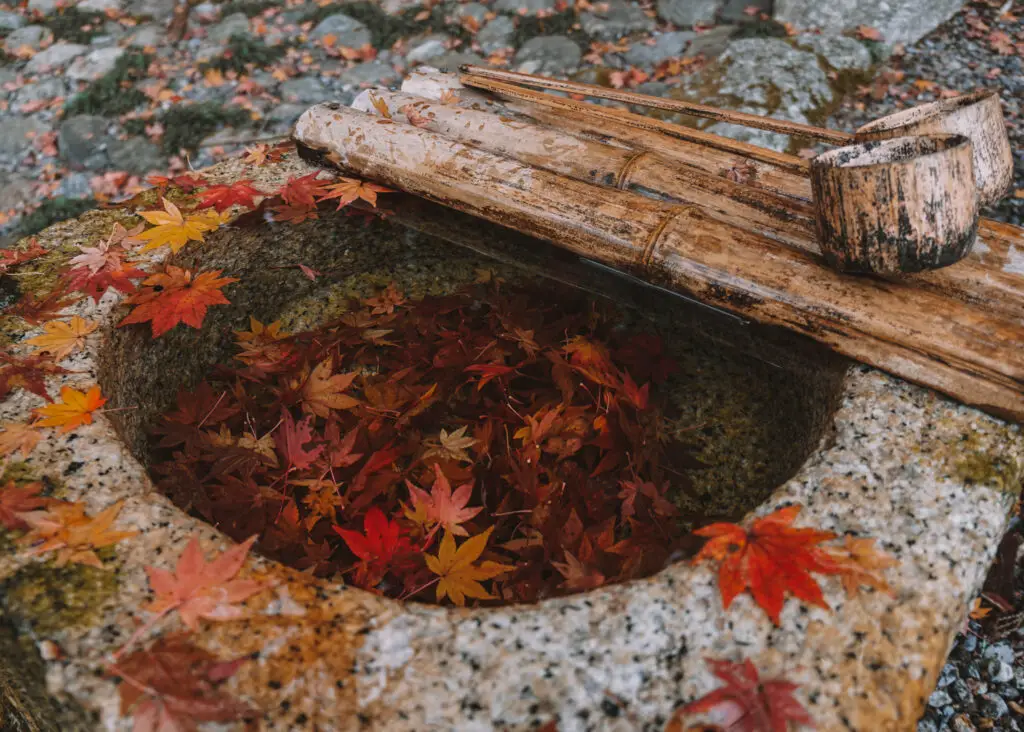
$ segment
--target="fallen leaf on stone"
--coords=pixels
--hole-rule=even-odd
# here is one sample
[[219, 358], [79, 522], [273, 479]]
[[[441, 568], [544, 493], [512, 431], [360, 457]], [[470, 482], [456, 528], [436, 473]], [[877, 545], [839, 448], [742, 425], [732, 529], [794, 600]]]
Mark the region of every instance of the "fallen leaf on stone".
[[175, 254], [189, 241], [204, 241], [203, 234], [216, 229], [224, 223], [225, 219], [212, 212], [184, 215], [177, 206], [166, 198], [161, 198], [165, 211], [151, 211], [138, 213], [154, 227], [146, 230], [133, 238], [147, 243], [141, 248], [144, 251], [168, 245]]
[[426, 566], [440, 578], [436, 591], [438, 602], [448, 596], [456, 606], [464, 607], [466, 597], [477, 599], [494, 599], [479, 582], [490, 579], [516, 568], [488, 560], [475, 565], [485, 547], [493, 527], [489, 527], [486, 531], [468, 539], [457, 548], [453, 534], [446, 531], [437, 555], [425, 555]]
[[715, 720], [722, 732], [789, 732], [792, 724], [813, 728], [815, 724], [809, 713], [793, 696], [799, 685], [780, 679], [761, 681], [757, 670], [749, 658], [740, 663], [710, 659], [705, 659], [713, 674], [723, 682], [723, 686], [677, 710], [664, 732], [684, 732], [683, 720], [689, 716], [711, 712], [717, 712]]
[[236, 605], [267, 587], [265, 583], [255, 580], [235, 579], [257, 537], [253, 537], [225, 551], [206, 563], [197, 537], [191, 538], [180, 556], [173, 572], [161, 568], [146, 566], [145, 568], [156, 597], [145, 609], [160, 616], [176, 609], [187, 627], [194, 631], [198, 629], [200, 619], [222, 620], [240, 617], [243, 611]]
[[193, 276], [193, 272], [168, 264], [163, 272], [157, 273], [144, 280], [141, 289], [124, 302], [137, 307], [117, 325], [121, 327], [130, 324], [151, 322], [153, 338], [158, 337], [180, 323], [196, 328], [201, 327], [209, 306], [230, 303], [221, 291], [224, 286], [239, 281], [234, 278], [220, 276], [221, 270], [201, 272]]
[[93, 412], [103, 406], [107, 400], [101, 396], [100, 386], [94, 386], [84, 393], [69, 386], [64, 386], [61, 390], [61, 402], [48, 405], [34, 410], [36, 415], [43, 418], [37, 424], [43, 427], [60, 427], [62, 432], [69, 432], [84, 424], [91, 424], [93, 420]]
[[20, 451], [22, 458], [28, 457], [42, 437], [42, 433], [31, 424], [21, 423], [8, 423], [3, 425], [0, 434], [0, 456], [6, 456], [16, 451]]
[[240, 180], [227, 185], [212, 185], [200, 193], [200, 201], [197, 208], [206, 208], [213, 207], [218, 212], [224, 212], [232, 206], [237, 205], [252, 209], [257, 207], [254, 198], [266, 195], [251, 185], [252, 180]]
[[46, 388], [45, 380], [47, 376], [71, 373], [66, 369], [57, 365], [49, 354], [30, 355], [22, 358], [0, 351], [0, 399], [4, 398], [15, 388], [21, 388], [33, 393], [49, 402], [53, 401]]
[[19, 530], [28, 528], [28, 524], [23, 517], [24, 514], [43, 508], [46, 499], [39, 495], [43, 484], [36, 482], [17, 487], [13, 480], [0, 489], [0, 526], [8, 530]]
[[825, 557], [833, 562], [835, 566], [830, 568], [830, 573], [838, 574], [848, 596], [857, 595], [860, 586], [868, 586], [882, 592], [891, 591], [883, 576], [883, 571], [898, 564], [895, 558], [879, 550], [875, 544], [875, 539], [846, 536], [842, 547], [835, 548], [829, 547], [824, 550]]
[[393, 192], [393, 190], [377, 184], [357, 179], [339, 178], [339, 182], [324, 187], [325, 194], [319, 196], [318, 201], [324, 201], [338, 198], [338, 210], [358, 199], [363, 201], [376, 208], [378, 193], [384, 193]]
[[76, 315], [69, 322], [61, 321], [51, 321], [44, 324], [45, 334], [26, 340], [26, 343], [35, 346], [40, 350], [49, 352], [55, 361], [60, 361], [75, 351], [83, 347], [87, 336], [96, 330], [98, 326], [95, 322], [86, 320]]
[[19, 539], [19, 544], [28, 546], [27, 553], [32, 556], [56, 551], [55, 563], [60, 566], [69, 562], [83, 564], [99, 568], [103, 566], [95, 550], [115, 544], [126, 538], [134, 537], [139, 532], [111, 530], [111, 526], [125, 502], [119, 501], [93, 517], [87, 516], [83, 504], [59, 501], [48, 501], [45, 509], [20, 515], [30, 527], [29, 533]]

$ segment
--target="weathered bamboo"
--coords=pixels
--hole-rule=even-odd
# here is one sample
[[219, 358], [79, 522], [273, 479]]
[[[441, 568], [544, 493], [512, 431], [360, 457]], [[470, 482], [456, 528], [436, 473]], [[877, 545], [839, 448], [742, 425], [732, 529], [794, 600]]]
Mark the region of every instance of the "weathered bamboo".
[[740, 112], [682, 100], [669, 99], [593, 85], [468, 64], [461, 67], [461, 72], [477, 77], [502, 82], [566, 92], [689, 115], [717, 121], [721, 121], [784, 134], [806, 137], [837, 145], [846, 145], [855, 141], [852, 134], [785, 120]]
[[978, 222], [978, 197], [974, 179], [972, 145], [966, 137], [959, 135], [933, 135], [895, 138], [841, 147], [818, 156], [812, 161], [811, 176], [816, 206], [818, 239], [827, 262], [839, 271], [890, 274], [916, 272], [944, 267], [962, 260], [975, 244]]
[[[521, 162], [586, 181], [619, 183], [619, 187], [649, 196], [694, 204], [741, 228], [763, 234], [814, 254], [821, 253], [811, 204], [727, 179], [724, 174], [710, 175], [700, 169], [678, 165], [648, 151], [639, 159], [635, 150], [600, 143], [586, 137], [582, 139], [555, 128], [533, 124], [501, 113], [503, 108], [475, 103], [470, 107], [433, 102], [408, 94], [376, 90], [362, 93], [354, 105], [371, 113], [380, 113], [368, 100], [370, 93], [384, 102], [396, 120], [407, 121], [403, 111], [408, 105], [418, 125], [474, 147], [512, 157]], [[913, 278], [899, 278], [918, 287], [952, 297], [1024, 322], [1024, 273], [1007, 272], [976, 255], [952, 269]], [[423, 93], [436, 95], [448, 86], [430, 87], [422, 77], [417, 86]]]
[[940, 296], [900, 288], [872, 279], [841, 276], [823, 265], [819, 258], [719, 221], [693, 207], [682, 207], [653, 201], [634, 194], [581, 182], [464, 145], [427, 131], [334, 104], [310, 108], [296, 123], [295, 138], [336, 166], [559, 245], [747, 317], [804, 333], [844, 354], [938, 390], [986, 410], [1018, 420], [1024, 416], [1024, 326]]

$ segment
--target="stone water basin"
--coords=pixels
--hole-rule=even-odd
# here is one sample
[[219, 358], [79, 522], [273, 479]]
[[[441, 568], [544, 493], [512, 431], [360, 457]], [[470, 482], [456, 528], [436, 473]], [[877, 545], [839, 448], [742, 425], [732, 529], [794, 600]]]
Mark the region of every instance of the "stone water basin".
[[[691, 476], [702, 497], [719, 515], [764, 515], [787, 504], [800, 504], [800, 524], [876, 538], [900, 563], [886, 573], [893, 595], [868, 591], [848, 599], [835, 579], [821, 579], [831, 612], [788, 600], [777, 628], [745, 594], [723, 611], [714, 565], [677, 561], [651, 577], [528, 605], [460, 609], [394, 601], [251, 555], [241, 574], [273, 580], [274, 587], [246, 601], [244, 619], [205, 623], [191, 640], [222, 658], [249, 657], [225, 688], [260, 711], [259, 729], [528, 730], [556, 721], [558, 730], [662, 730], [677, 707], [716, 688], [704, 659], [752, 660], [764, 678], [784, 677], [800, 685], [798, 696], [823, 730], [913, 730], [955, 634], [996, 550], [1024, 472], [1024, 443], [1020, 429], [873, 370], [838, 359], [812, 344], [710, 311], [511, 234], [424, 204], [394, 197], [395, 216], [368, 226], [335, 216], [293, 226], [225, 227], [171, 259], [177, 265], [219, 269], [241, 281], [226, 290], [232, 305], [213, 307], [200, 331], [179, 327], [154, 341], [145, 328], [114, 329], [125, 311], [113, 295], [75, 305], [75, 311], [104, 325], [67, 364], [76, 371], [49, 385], [100, 383], [111, 411], [66, 436], [48, 436], [24, 463], [7, 467], [52, 484], [62, 498], [85, 502], [91, 514], [125, 499], [116, 527], [140, 532], [105, 556], [105, 570], [56, 568], [26, 557], [0, 536], [1, 626], [0, 697], [41, 729], [130, 729], [131, 720], [119, 718], [117, 685], [100, 673], [106, 659], [149, 617], [141, 609], [151, 598], [144, 566], [171, 568], [190, 537], [200, 536], [207, 554], [231, 545], [227, 536], [184, 512], [154, 490], [147, 472], [146, 431], [171, 404], [177, 388], [194, 384], [231, 355], [231, 330], [244, 328], [250, 314], [265, 322], [282, 319], [291, 331], [318, 326], [346, 296], [395, 281], [411, 296], [441, 294], [487, 270], [548, 289], [573, 288], [620, 305], [624, 320], [653, 323], [680, 365], [677, 420], [702, 427], [691, 434], [703, 467]], [[294, 157], [255, 168], [234, 160], [203, 172], [214, 182], [248, 178], [267, 191], [314, 169]], [[39, 240], [46, 247], [67, 247], [103, 235], [122, 212], [100, 211], [46, 230]], [[19, 391], [0, 406], [2, 422], [23, 421], [42, 400]], [[327, 274], [312, 282], [293, 267], [299, 262]]]

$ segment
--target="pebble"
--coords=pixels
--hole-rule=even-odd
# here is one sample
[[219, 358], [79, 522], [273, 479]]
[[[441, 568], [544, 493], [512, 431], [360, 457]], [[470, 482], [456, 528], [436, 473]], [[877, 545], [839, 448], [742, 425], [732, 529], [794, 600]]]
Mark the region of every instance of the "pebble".
[[983, 657], [987, 659], [997, 659], [1008, 664], [1013, 664], [1015, 657], [1015, 653], [1011, 645], [1007, 642], [1000, 642], [988, 646], [983, 652]]
[[999, 696], [993, 693], [981, 695], [979, 703], [979, 711], [982, 715], [991, 719], [997, 719], [1009, 714], [1009, 709], [1007, 703]]
[[124, 49], [117, 47], [97, 49], [83, 56], [77, 57], [68, 68], [66, 73], [69, 78], [88, 81], [96, 79], [106, 74], [113, 69], [117, 62], [125, 53]]
[[516, 54], [514, 64], [517, 71], [531, 74], [548, 75], [563, 75], [573, 72], [578, 68], [582, 55], [580, 47], [574, 41], [562, 36], [538, 36], [527, 41]]
[[943, 668], [936, 686], [941, 689], [949, 685], [955, 680], [959, 680], [959, 674], [955, 665], [951, 664], [946, 664]]
[[945, 690], [935, 690], [929, 697], [928, 702], [928, 706], [939, 708], [949, 705], [952, 701], [950, 696]]
[[42, 25], [27, 25], [11, 31], [3, 40], [3, 48], [7, 53], [14, 54], [24, 47], [37, 51], [52, 43], [54, 37], [52, 31]]
[[334, 47], [342, 47], [359, 48], [371, 42], [372, 34], [363, 23], [342, 13], [338, 13], [327, 17], [318, 24], [309, 36], [313, 40], [320, 40], [329, 35], [334, 37]]

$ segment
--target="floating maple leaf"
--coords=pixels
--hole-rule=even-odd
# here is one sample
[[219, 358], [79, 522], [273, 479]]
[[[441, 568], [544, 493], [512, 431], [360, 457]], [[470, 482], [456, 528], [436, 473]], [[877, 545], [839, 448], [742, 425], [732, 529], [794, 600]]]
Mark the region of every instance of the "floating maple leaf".
[[303, 411], [312, 413], [320, 417], [326, 418], [330, 416], [331, 410], [351, 409], [361, 403], [356, 399], [343, 393], [352, 383], [358, 373], [354, 372], [332, 375], [333, 361], [329, 358], [316, 366], [305, 381], [301, 389]]
[[428, 555], [424, 557], [428, 568], [440, 578], [436, 591], [438, 602], [447, 597], [457, 606], [464, 607], [466, 597], [477, 599], [494, 599], [479, 582], [491, 579], [514, 569], [514, 567], [491, 561], [486, 561], [475, 564], [485, 548], [493, 527], [490, 527], [482, 533], [467, 539], [457, 549], [453, 535], [446, 531], [436, 556]]
[[257, 580], [235, 579], [257, 537], [253, 537], [225, 551], [208, 562], [204, 559], [198, 538], [192, 537], [179, 557], [174, 572], [151, 566], [144, 567], [156, 597], [145, 609], [160, 616], [176, 609], [186, 626], [195, 632], [200, 619], [222, 620], [236, 618], [242, 615], [242, 610], [236, 605], [266, 588], [266, 583]]
[[49, 500], [44, 510], [19, 515], [30, 527], [29, 533], [19, 539], [18, 543], [29, 547], [26, 552], [30, 555], [37, 555], [53, 551], [57, 552], [55, 561], [58, 566], [71, 562], [102, 568], [102, 563], [94, 550], [118, 543], [122, 540], [137, 535], [137, 531], [118, 531], [110, 529], [123, 505], [123, 501], [119, 501], [93, 517], [87, 516], [83, 504]]
[[107, 672], [122, 679], [119, 687], [121, 716], [134, 716], [133, 732], [195, 732], [199, 722], [228, 722], [253, 716], [256, 711], [220, 690], [219, 685], [235, 673], [244, 660], [220, 661], [208, 651], [193, 645], [182, 633], [158, 638], [149, 649], [134, 652], [108, 667]]
[[749, 659], [739, 663], [710, 659], [705, 659], [714, 674], [725, 684], [707, 695], [680, 708], [675, 714], [667, 727], [665, 732], [684, 732], [683, 721], [688, 716], [714, 711], [718, 712], [722, 718], [722, 732], [789, 732], [791, 724], [802, 725], [813, 728], [814, 722], [810, 715], [793, 695], [799, 686], [789, 681], [777, 679], [761, 681], [757, 670]]
[[720, 560], [719, 585], [723, 606], [726, 610], [738, 594], [749, 588], [756, 603], [764, 609], [775, 624], [780, 625], [780, 616], [787, 590], [803, 601], [828, 609], [819, 586], [809, 572], [835, 573], [835, 565], [819, 545], [836, 537], [834, 533], [806, 528], [793, 528], [791, 524], [801, 510], [801, 506], [788, 506], [755, 521], [750, 531], [732, 523], [715, 523], [695, 531], [696, 535], [710, 538], [693, 561], [698, 562], [708, 558]]
[[221, 291], [221, 287], [239, 280], [230, 277], [222, 278], [220, 270], [199, 273], [194, 276], [192, 272], [172, 265], [167, 265], [164, 272], [154, 274], [143, 281], [141, 290], [126, 300], [127, 304], [136, 305], [135, 309], [119, 323], [119, 327], [131, 324], [151, 321], [153, 337], [158, 337], [180, 323], [200, 329], [209, 305], [230, 304]]
[[0, 433], [0, 456], [6, 456], [16, 451], [20, 451], [22, 457], [28, 457], [43, 436], [33, 425], [22, 423], [7, 423], [2, 425]]
[[363, 200], [371, 206], [376, 207], [378, 193], [384, 193], [393, 192], [393, 190], [377, 184], [361, 180], [341, 177], [338, 182], [331, 185], [324, 186], [323, 192], [317, 200], [322, 201], [338, 199], [337, 211], [357, 200]]
[[307, 468], [317, 460], [324, 449], [323, 444], [312, 449], [307, 449], [303, 446], [313, 440], [313, 430], [311, 424], [313, 418], [311, 415], [299, 421], [295, 421], [287, 410], [282, 410], [281, 424], [274, 433], [274, 440], [285, 462], [290, 468], [303, 469]]
[[184, 215], [177, 206], [166, 198], [161, 198], [165, 211], [151, 211], [138, 213], [154, 227], [136, 235], [135, 239], [146, 242], [142, 249], [144, 251], [168, 245], [175, 254], [189, 241], [204, 241], [203, 234], [216, 229], [226, 221], [223, 216], [212, 212]]
[[0, 399], [4, 398], [15, 388], [23, 388], [52, 403], [52, 399], [46, 389], [45, 376], [71, 373], [66, 369], [57, 365], [49, 354], [32, 355], [24, 358], [0, 352], [0, 362], [3, 366], [0, 370]]
[[73, 430], [82, 425], [91, 424], [93, 420], [93, 413], [105, 404], [107, 400], [101, 396], [100, 386], [92, 386], [88, 392], [81, 392], [69, 386], [65, 386], [61, 388], [61, 402], [47, 405], [34, 410], [36, 415], [43, 418], [37, 424], [43, 427], [61, 427], [61, 431], [65, 433]]
[[45, 499], [39, 495], [43, 484], [36, 482], [17, 487], [13, 480], [0, 489], [0, 526], [8, 530], [18, 530], [28, 528], [29, 524], [24, 520], [23, 515], [40, 509], [45, 505]]
[[415, 511], [410, 516], [424, 516], [428, 522], [444, 529], [454, 535], [465, 536], [469, 533], [460, 524], [479, 514], [483, 507], [470, 508], [466, 507], [471, 497], [473, 486], [473, 481], [462, 485], [453, 492], [449, 481], [435, 461], [433, 465], [435, 477], [430, 494], [406, 480]]
[[252, 180], [240, 180], [227, 185], [213, 185], [202, 191], [200, 197], [199, 208], [213, 207], [218, 212], [224, 212], [232, 206], [237, 205], [251, 209], [255, 209], [257, 205], [254, 198], [267, 195], [251, 185]]
[[25, 342], [51, 354], [54, 361], [60, 361], [75, 351], [83, 347], [87, 336], [96, 330], [98, 326], [96, 322], [88, 321], [76, 315], [69, 322], [61, 321], [51, 321], [43, 325], [45, 333], [27, 340]]
[[337, 526], [333, 527], [334, 531], [340, 535], [354, 555], [363, 561], [358, 570], [358, 580], [361, 585], [372, 587], [379, 583], [396, 557], [410, 553], [413, 549], [409, 539], [397, 521], [390, 521], [380, 508], [374, 506], [369, 509], [364, 517], [363, 533]]

